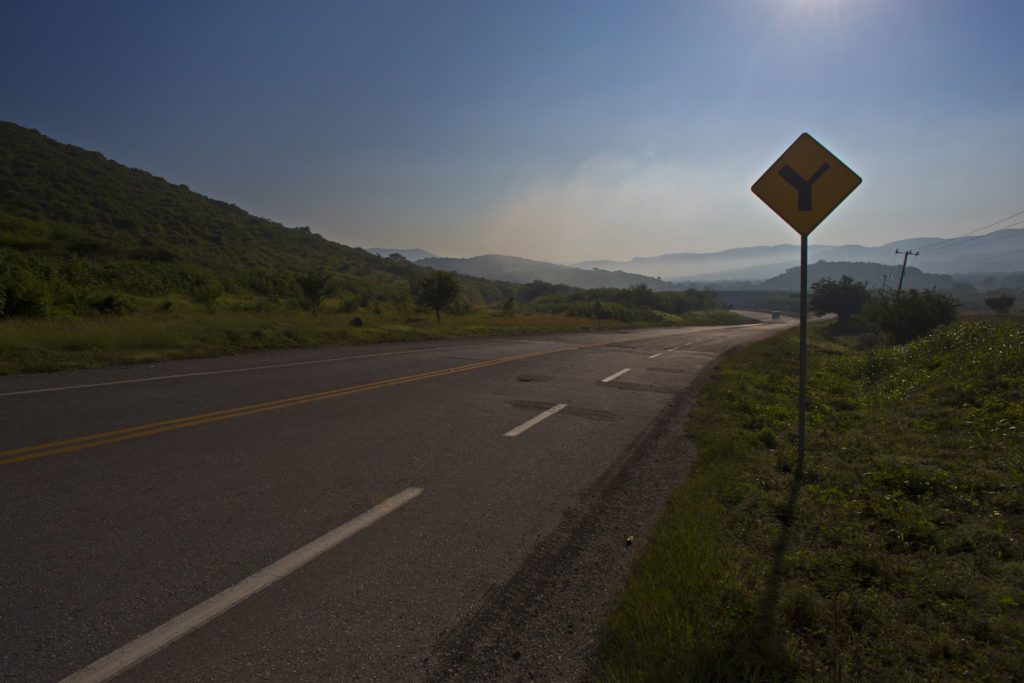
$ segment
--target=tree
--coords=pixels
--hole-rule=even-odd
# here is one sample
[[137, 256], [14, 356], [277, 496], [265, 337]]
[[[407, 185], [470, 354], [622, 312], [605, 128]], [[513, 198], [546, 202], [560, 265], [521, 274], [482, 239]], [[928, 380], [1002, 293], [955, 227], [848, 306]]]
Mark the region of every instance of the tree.
[[644, 283], [636, 283], [628, 288], [628, 299], [630, 304], [639, 308], [652, 308], [657, 305], [658, 299], [657, 294]]
[[315, 315], [319, 312], [320, 305], [325, 298], [332, 293], [334, 289], [333, 274], [322, 268], [302, 275], [295, 278], [311, 308], [311, 312]]
[[984, 300], [986, 305], [998, 314], [1006, 314], [1013, 305], [1015, 301], [1015, 297], [1004, 294], [989, 297]]
[[461, 285], [456, 279], [453, 272], [436, 271], [431, 275], [419, 282], [420, 289], [418, 297], [418, 304], [431, 308], [435, 311], [437, 322], [440, 322], [440, 310], [454, 302], [461, 290]]
[[809, 309], [819, 316], [829, 313], [836, 313], [838, 320], [838, 327], [842, 328], [846, 326], [851, 316], [860, 313], [864, 305], [870, 298], [865, 284], [855, 282], [851, 277], [843, 275], [839, 281], [835, 281], [830, 278], [826, 278], [814, 283], [811, 287], [813, 291], [809, 298]]

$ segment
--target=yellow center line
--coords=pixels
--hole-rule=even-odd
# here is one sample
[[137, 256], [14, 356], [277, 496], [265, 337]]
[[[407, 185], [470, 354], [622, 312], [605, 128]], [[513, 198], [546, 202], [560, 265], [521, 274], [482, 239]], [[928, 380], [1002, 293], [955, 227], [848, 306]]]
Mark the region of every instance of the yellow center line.
[[[551, 354], [606, 346], [620, 341], [614, 340], [605, 342], [552, 349], [496, 358], [443, 369], [303, 395], [262, 403], [138, 425], [89, 435], [53, 441], [35, 445], [0, 451], [0, 466], [112, 444], [171, 431], [260, 413], [373, 390], [465, 372]], [[650, 341], [656, 338], [645, 338], [637, 341]], [[662, 335], [658, 339], [673, 335]]]

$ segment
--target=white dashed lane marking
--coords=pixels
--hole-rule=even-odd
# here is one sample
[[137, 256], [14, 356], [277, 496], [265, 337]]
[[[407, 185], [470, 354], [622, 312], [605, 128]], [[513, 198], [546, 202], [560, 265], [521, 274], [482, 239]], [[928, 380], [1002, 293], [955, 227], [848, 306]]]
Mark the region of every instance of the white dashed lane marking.
[[558, 404], [509, 431], [503, 435], [507, 437], [515, 437], [521, 434], [567, 407], [567, 404]]
[[601, 380], [602, 383], [606, 383], [610, 382], [623, 375], [629, 372], [631, 368], [625, 368]]

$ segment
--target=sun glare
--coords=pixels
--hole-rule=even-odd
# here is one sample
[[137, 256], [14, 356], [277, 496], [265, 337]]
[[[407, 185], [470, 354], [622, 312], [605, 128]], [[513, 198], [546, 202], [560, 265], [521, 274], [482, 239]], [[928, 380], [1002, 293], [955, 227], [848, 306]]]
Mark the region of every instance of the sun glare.
[[775, 5], [779, 8], [780, 21], [787, 26], [797, 25], [801, 30], [819, 34], [823, 31], [828, 31], [835, 35], [839, 35], [849, 32], [872, 4], [871, 0], [783, 0]]
[[870, 0], [783, 0], [782, 4], [788, 16], [797, 16], [811, 20], [837, 18], [841, 15], [847, 18], [871, 4]]

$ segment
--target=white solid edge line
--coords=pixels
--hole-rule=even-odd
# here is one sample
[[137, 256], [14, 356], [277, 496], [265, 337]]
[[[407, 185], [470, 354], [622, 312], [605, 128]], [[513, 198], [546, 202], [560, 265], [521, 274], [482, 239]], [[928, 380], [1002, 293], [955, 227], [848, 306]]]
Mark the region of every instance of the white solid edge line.
[[661, 354], [662, 356], [661, 352], [657, 353], [656, 353], [648, 357], [649, 359], [653, 359], [659, 357]]
[[550, 417], [565, 408], [568, 404], [558, 404], [509, 431], [503, 435], [507, 437], [516, 437], [542, 421]]
[[202, 626], [242, 601], [288, 575], [423, 493], [423, 488], [410, 487], [378, 504], [358, 516], [246, 578], [240, 582], [177, 616], [64, 679], [66, 683], [100, 682], [109, 680], [177, 640]]
[[601, 380], [602, 383], [608, 383], [630, 371], [630, 368], [626, 368], [619, 371]]

